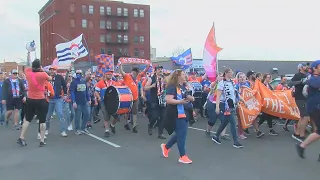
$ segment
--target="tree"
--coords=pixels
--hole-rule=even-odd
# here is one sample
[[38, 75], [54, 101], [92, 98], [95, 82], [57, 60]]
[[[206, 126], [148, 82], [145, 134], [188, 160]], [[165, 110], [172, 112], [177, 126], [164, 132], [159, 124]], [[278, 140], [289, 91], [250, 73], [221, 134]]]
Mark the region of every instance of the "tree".
[[184, 47], [178, 46], [175, 48], [174, 49], [172, 53], [172, 56], [175, 57], [182, 54], [184, 51], [185, 53], [185, 49], [183, 48]]

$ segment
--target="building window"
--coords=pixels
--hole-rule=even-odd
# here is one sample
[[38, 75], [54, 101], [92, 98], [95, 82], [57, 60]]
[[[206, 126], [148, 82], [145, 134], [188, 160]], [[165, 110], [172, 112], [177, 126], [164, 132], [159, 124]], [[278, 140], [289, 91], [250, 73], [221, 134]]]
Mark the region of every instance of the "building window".
[[105, 54], [105, 48], [101, 48], [100, 51], [101, 54]]
[[138, 36], [134, 36], [134, 42], [136, 45], [139, 41], [139, 37]]
[[123, 49], [123, 54], [124, 56], [128, 56], [128, 49], [126, 48]]
[[107, 21], [106, 29], [107, 27], [107, 29], [111, 29], [112, 27], [112, 25], [111, 21]]
[[123, 24], [123, 28], [124, 30], [128, 30], [128, 22], [124, 22]]
[[122, 35], [118, 35], [117, 38], [118, 43], [122, 43]]
[[93, 5], [89, 5], [89, 14], [94, 14], [94, 6]]
[[89, 20], [89, 28], [92, 29], [94, 28], [94, 24], [92, 20]]
[[139, 51], [136, 47], [134, 50], [134, 55], [135, 57], [139, 57]]
[[105, 35], [100, 35], [100, 41], [101, 43], [105, 43]]
[[140, 43], [143, 44], [144, 42], [144, 36], [140, 36]]
[[121, 8], [117, 8], [117, 14], [118, 16], [122, 16], [122, 9]]
[[144, 17], [144, 10], [140, 9], [140, 17]]
[[75, 5], [75, 4], [70, 4], [70, 13], [75, 13], [75, 8], [76, 10]]
[[111, 34], [107, 34], [106, 40], [107, 42], [111, 42], [111, 38], [112, 38]]
[[138, 23], [134, 23], [134, 31], [138, 31]]
[[86, 19], [82, 19], [82, 28], [87, 28], [87, 20]]
[[134, 17], [138, 17], [138, 9], [134, 9]]
[[70, 19], [70, 27], [75, 27], [75, 20], [74, 19]]
[[118, 48], [118, 55], [120, 56], [124, 55], [122, 53], [122, 48]]
[[105, 29], [106, 27], [106, 22], [104, 20], [100, 20], [100, 29]]
[[107, 7], [107, 15], [111, 15], [112, 13], [111, 7]]
[[128, 9], [126, 8], [123, 9], [123, 14], [124, 16], [128, 16]]
[[105, 15], [105, 7], [104, 6], [100, 6], [100, 15]]
[[122, 22], [117, 22], [117, 29], [120, 30], [122, 29]]
[[111, 48], [108, 48], [107, 54], [109, 55], [113, 55], [111, 54], [113, 53]]
[[87, 12], [87, 6], [86, 5], [82, 5], [82, 14], [86, 14]]
[[128, 43], [128, 35], [124, 35], [123, 37], [124, 41], [124, 43]]
[[141, 49], [140, 52], [140, 57], [144, 57], [145, 53], [143, 49]]

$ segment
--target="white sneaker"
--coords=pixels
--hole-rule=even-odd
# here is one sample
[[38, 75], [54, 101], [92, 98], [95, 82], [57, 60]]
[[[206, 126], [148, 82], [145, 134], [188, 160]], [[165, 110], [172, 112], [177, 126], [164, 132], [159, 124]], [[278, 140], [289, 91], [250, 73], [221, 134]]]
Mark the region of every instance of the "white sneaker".
[[75, 134], [77, 135], [81, 135], [82, 134], [80, 130], [76, 130]]
[[[41, 138], [40, 133], [38, 133], [37, 138], [39, 141]], [[44, 135], [44, 139], [47, 139], [46, 135], [45, 137]]]
[[73, 127], [72, 124], [70, 124], [67, 129], [69, 131], [73, 131]]
[[45, 132], [45, 135], [48, 135], [49, 133], [49, 131], [47, 129]]
[[61, 134], [62, 137], [67, 137], [67, 135], [65, 131], [64, 130]]

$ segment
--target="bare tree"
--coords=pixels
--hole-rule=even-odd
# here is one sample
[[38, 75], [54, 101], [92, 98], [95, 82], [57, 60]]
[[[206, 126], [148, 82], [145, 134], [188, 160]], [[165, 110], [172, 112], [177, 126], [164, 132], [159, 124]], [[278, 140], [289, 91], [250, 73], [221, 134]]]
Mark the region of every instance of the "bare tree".
[[175, 48], [174, 49], [172, 53], [172, 56], [176, 56], [181, 55], [184, 51], [185, 53], [185, 49], [183, 47], [179, 46], [178, 46]]

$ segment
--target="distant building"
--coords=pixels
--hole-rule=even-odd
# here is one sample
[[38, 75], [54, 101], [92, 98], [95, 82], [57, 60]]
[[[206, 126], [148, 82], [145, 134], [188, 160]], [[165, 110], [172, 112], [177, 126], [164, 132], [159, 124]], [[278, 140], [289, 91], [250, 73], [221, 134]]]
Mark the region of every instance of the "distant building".
[[0, 70], [1, 72], [5, 72], [10, 73], [13, 69], [17, 69], [19, 73], [22, 73], [24, 70], [25, 64], [20, 64], [19, 62], [19, 64], [16, 62], [8, 62], [4, 61], [3, 63], [0, 63]]
[[102, 54], [114, 54], [116, 60], [120, 57], [126, 56], [129, 57], [136, 57], [150, 59], [150, 6], [146, 5], [130, 4], [118, 1], [98, 0], [50, 0], [38, 11], [40, 23], [41, 59], [44, 66], [51, 64], [56, 55], [55, 45], [73, 39], [83, 33], [86, 41], [84, 45], [88, 46], [89, 56], [82, 58], [76, 61], [86, 61], [93, 60], [95, 55]]
[[154, 48], [150, 47], [151, 51], [150, 52], [150, 59], [151, 61], [156, 60], [157, 56], [156, 58], [156, 48]]
[[[279, 74], [277, 75], [284, 74], [294, 74], [298, 71], [297, 69], [297, 65], [302, 62], [296, 61], [278, 61], [270, 60], [272, 61], [264, 60], [219, 60], [218, 63], [218, 68], [220, 72], [224, 70], [223, 69], [227, 67], [231, 68], [235, 71], [242, 71], [246, 73], [247, 72], [251, 70], [255, 71], [256, 72], [266, 73]], [[161, 57], [154, 61], [158, 64], [161, 64], [164, 68], [169, 69], [175, 69], [177, 68], [168, 57]], [[203, 63], [202, 59], [194, 59], [192, 68], [193, 68], [197, 71], [203, 71]]]

